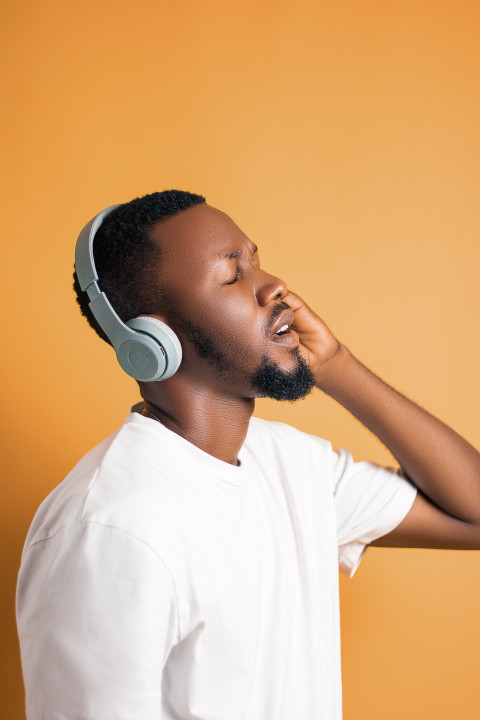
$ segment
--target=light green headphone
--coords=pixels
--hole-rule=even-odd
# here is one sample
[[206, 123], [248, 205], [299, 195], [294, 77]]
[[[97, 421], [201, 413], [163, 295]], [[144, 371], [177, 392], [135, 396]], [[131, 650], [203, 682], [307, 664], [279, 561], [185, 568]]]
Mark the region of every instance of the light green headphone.
[[123, 323], [98, 285], [98, 278], [93, 255], [93, 243], [95, 236], [105, 217], [120, 205], [114, 205], [107, 208], [93, 218], [82, 230], [77, 240], [75, 252], [75, 267], [81, 289], [87, 293], [90, 301], [89, 307], [98, 323], [113, 345], [120, 365], [132, 378], [146, 382], [164, 380], [172, 376], [178, 368], [182, 359], [182, 351], [179, 339], [172, 329], [158, 319], [148, 316], [140, 316]]

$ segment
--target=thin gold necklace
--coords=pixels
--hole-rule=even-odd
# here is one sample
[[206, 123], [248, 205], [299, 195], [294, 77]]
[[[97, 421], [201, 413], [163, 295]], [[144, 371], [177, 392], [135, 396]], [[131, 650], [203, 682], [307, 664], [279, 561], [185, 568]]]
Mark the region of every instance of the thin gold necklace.
[[156, 420], [158, 422], [163, 425], [164, 424], [160, 419], [160, 418], [153, 413], [147, 409], [146, 405], [144, 405], [143, 410], [142, 408], [141, 414], [146, 417], [149, 416]]

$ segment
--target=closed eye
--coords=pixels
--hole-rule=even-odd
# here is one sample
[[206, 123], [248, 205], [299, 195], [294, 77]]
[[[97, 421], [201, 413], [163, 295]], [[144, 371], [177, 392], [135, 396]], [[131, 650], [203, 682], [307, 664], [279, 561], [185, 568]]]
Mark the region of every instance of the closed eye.
[[224, 285], [231, 285], [237, 282], [239, 276], [238, 271], [235, 275], [234, 279], [228, 282], [224, 283]]
[[[257, 266], [259, 266], [258, 253], [258, 247], [254, 244], [253, 248], [252, 257], [252, 262]], [[222, 259], [228, 259], [230, 260], [235, 259], [241, 255], [241, 250], [237, 250], [232, 252], [225, 255]], [[223, 285], [233, 285], [238, 281], [239, 277], [239, 273], [240, 272], [236, 271], [235, 276], [231, 281], [223, 283]]]

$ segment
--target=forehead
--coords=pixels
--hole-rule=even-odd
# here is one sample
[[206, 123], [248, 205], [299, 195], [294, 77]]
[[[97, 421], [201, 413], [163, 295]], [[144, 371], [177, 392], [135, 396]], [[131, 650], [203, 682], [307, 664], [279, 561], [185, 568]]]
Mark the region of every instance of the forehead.
[[249, 240], [228, 215], [217, 209], [205, 204], [201, 204], [187, 209], [160, 221], [150, 230], [149, 235], [160, 246], [162, 253], [162, 261], [176, 261], [196, 264], [200, 264], [220, 257], [227, 253], [242, 248]]

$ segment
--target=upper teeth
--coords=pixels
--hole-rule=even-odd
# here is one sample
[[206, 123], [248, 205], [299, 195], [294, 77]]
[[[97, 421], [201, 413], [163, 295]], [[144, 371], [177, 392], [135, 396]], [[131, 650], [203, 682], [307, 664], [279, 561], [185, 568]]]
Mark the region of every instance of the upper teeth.
[[286, 324], [280, 328], [277, 332], [277, 334], [284, 331], [288, 330], [288, 324]]

